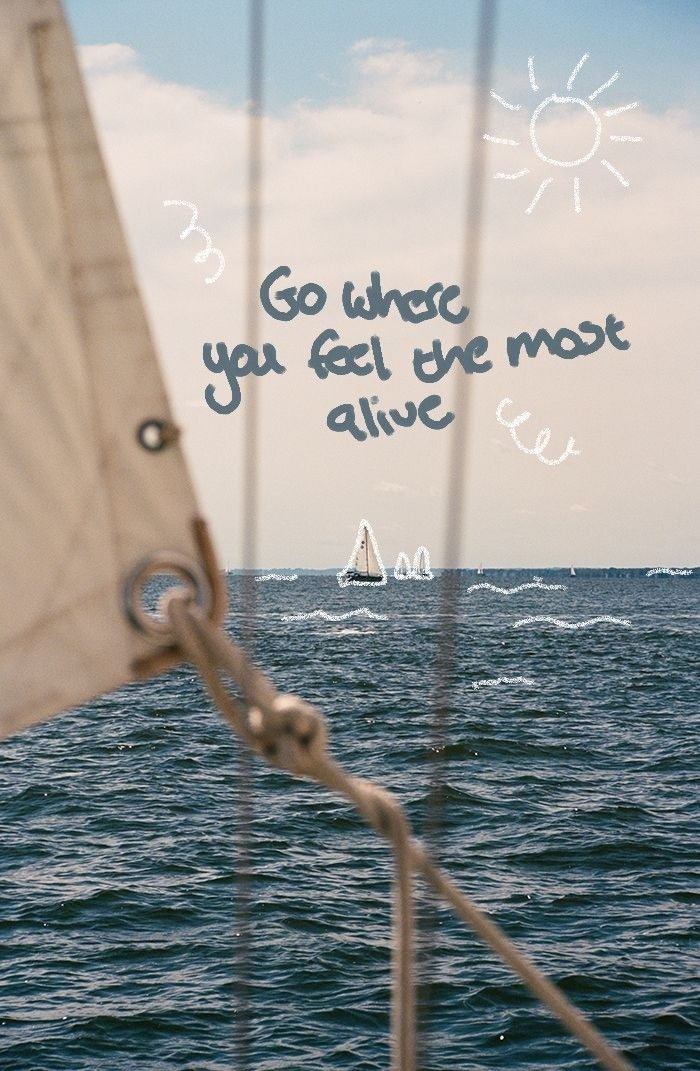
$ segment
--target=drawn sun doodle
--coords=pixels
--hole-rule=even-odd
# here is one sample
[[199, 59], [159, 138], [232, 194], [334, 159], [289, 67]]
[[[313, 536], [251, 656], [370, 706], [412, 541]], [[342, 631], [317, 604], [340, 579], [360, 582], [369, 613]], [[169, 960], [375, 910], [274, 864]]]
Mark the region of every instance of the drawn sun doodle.
[[[613, 133], [606, 136], [603, 130], [603, 118], [612, 118], [637, 108], [639, 101], [608, 109], [601, 114], [592, 104], [620, 78], [620, 72], [616, 71], [601, 85], [585, 98], [572, 95], [573, 85], [590, 56], [586, 52], [573, 69], [567, 81], [565, 94], [561, 95], [554, 93], [541, 99], [532, 112], [529, 125], [529, 139], [532, 150], [539, 161], [551, 167], [566, 169], [573, 173], [573, 206], [576, 213], [581, 213], [581, 185], [578, 170], [598, 156], [600, 164], [610, 172], [624, 188], [629, 188], [629, 180], [601, 153], [601, 145], [604, 140], [614, 143], [636, 143], [644, 141], [642, 137]], [[572, 113], [577, 114], [576, 118], [583, 121], [577, 127], [583, 138], [577, 151], [567, 153], [562, 145], [559, 150], [547, 144], [546, 122], [557, 117], [561, 118]], [[525, 211], [528, 215], [532, 213], [547, 187], [553, 183], [554, 175], [548, 175], [541, 182]], [[495, 179], [518, 180], [531, 173], [529, 166], [513, 172], [495, 172]], [[522, 142], [509, 138], [499, 137], [486, 133], [483, 139], [494, 144], [518, 148]], [[523, 105], [511, 103], [491, 89], [491, 97], [506, 110], [517, 113]], [[536, 81], [533, 56], [528, 58], [529, 83], [533, 93], [540, 95], [541, 91]]]

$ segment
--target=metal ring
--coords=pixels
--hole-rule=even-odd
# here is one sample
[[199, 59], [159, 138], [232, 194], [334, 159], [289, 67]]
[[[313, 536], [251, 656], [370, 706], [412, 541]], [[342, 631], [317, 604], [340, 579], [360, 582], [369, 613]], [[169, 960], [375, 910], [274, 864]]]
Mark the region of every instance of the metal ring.
[[149, 452], [158, 452], [177, 439], [178, 431], [175, 425], [168, 421], [155, 418], [149, 418], [141, 423], [137, 430], [136, 436], [140, 445]]
[[151, 578], [158, 575], [167, 575], [179, 577], [185, 585], [169, 588], [159, 599], [159, 608], [167, 597], [185, 591], [205, 614], [209, 614], [213, 606], [213, 592], [205, 572], [194, 560], [178, 552], [159, 552], [144, 559], [131, 570], [124, 581], [123, 596], [124, 610], [131, 624], [142, 633], [161, 642], [168, 640], [174, 641], [175, 637], [169, 622], [144, 608], [142, 598], [144, 585]]

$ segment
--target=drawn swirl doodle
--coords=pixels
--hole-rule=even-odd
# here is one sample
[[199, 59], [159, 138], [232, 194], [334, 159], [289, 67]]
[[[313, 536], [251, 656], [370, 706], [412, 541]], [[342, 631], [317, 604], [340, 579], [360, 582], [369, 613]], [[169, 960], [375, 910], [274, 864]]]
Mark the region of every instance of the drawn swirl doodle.
[[517, 447], [523, 452], [535, 456], [544, 464], [552, 466], [557, 465], [573, 455], [580, 455], [580, 451], [574, 449], [574, 439], [570, 437], [563, 453], [557, 459], [549, 459], [544, 457], [542, 452], [547, 446], [551, 437], [551, 428], [542, 428], [536, 438], [534, 448], [528, 448], [520, 442], [516, 430], [519, 425], [529, 419], [531, 415], [529, 411], [525, 411], [510, 422], [502, 417], [503, 406], [513, 404], [512, 400], [506, 397], [501, 400], [496, 411], [496, 417], [499, 423], [508, 428]]
[[190, 209], [192, 214], [189, 224], [180, 234], [180, 239], [184, 240], [190, 233], [197, 232], [204, 238], [207, 244], [205, 249], [197, 253], [194, 257], [195, 263], [203, 263], [211, 254], [215, 254], [219, 259], [219, 269], [213, 276], [205, 277], [205, 284], [212, 284], [220, 277], [225, 267], [225, 258], [219, 249], [213, 246], [208, 232], [201, 227], [197, 225], [198, 215], [197, 206], [187, 201], [175, 200], [164, 200], [163, 207], [178, 206]]

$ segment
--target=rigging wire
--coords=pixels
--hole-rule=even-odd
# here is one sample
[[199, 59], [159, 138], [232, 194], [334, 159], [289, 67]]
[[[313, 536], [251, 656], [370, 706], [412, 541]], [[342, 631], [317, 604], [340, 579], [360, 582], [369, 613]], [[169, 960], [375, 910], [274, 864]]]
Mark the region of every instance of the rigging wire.
[[[454, 704], [457, 635], [460, 594], [458, 569], [464, 534], [466, 507], [465, 485], [468, 474], [468, 458], [471, 387], [469, 376], [459, 376], [455, 381], [452, 408], [456, 416], [451, 426], [444, 534], [443, 571], [440, 577], [439, 599], [440, 625], [437, 637], [432, 711], [431, 764], [426, 823], [426, 837], [432, 856], [437, 857], [445, 809], [445, 752], [450, 714]], [[470, 332], [476, 334], [475, 314], [478, 310], [483, 211], [485, 188], [485, 150], [482, 135], [487, 126], [496, 31], [497, 0], [481, 0], [478, 12], [474, 90], [460, 281], [463, 298], [470, 308]], [[421, 984], [421, 1019], [425, 1026], [430, 1013], [430, 978], [434, 961], [436, 914], [434, 899], [429, 897], [423, 912], [423, 926]]]
[[[249, 71], [248, 94], [246, 247], [245, 272], [245, 332], [247, 343], [257, 351], [260, 341], [260, 322], [257, 290], [261, 259], [261, 203], [263, 172], [262, 149], [264, 65], [264, 0], [249, 0]], [[247, 748], [238, 750], [237, 786], [238, 790], [237, 869], [236, 892], [237, 940], [236, 946], [237, 992], [236, 1036], [237, 1066], [244, 1071], [251, 1066], [252, 1015], [251, 1010], [252, 925], [251, 918], [253, 787], [252, 756]], [[254, 570], [256, 566], [258, 530], [259, 403], [257, 378], [250, 376], [243, 419], [242, 560], [243, 574], [241, 579], [242, 641], [247, 650], [252, 652], [254, 639], [255, 595]]]

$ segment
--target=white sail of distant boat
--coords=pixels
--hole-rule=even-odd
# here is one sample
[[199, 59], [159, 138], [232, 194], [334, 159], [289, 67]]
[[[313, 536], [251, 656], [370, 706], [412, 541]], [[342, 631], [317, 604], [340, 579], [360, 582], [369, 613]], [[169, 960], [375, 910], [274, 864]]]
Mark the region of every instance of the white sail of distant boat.
[[570, 577], [576, 577], [576, 572], [574, 567], [573, 564], [570, 568]]
[[480, 563], [478, 567], [476, 573], [480, 576], [484, 574], [484, 572], [482, 564]]
[[4, 369], [0, 487], [0, 567], [3, 595], [0, 606], [0, 737], [135, 678], [156, 648], [123, 612], [124, 579], [165, 546], [196, 588], [204, 587], [195, 523], [198, 511], [161, 379], [145, 315], [87, 103], [69, 30], [58, 0], [4, 0], [0, 5], [0, 206], [0, 319], [0, 367]]
[[423, 580], [431, 580], [433, 576], [430, 566], [429, 552], [425, 546], [420, 546], [415, 553], [411, 576], [412, 579]]
[[338, 575], [339, 586], [346, 586], [350, 584], [386, 584], [387, 580], [386, 571], [382, 563], [375, 537], [369, 522], [363, 519], [360, 523], [354, 548], [347, 565]]
[[412, 568], [410, 560], [407, 554], [400, 552], [398, 556], [394, 570], [394, 578], [397, 580], [405, 580], [410, 579]]

